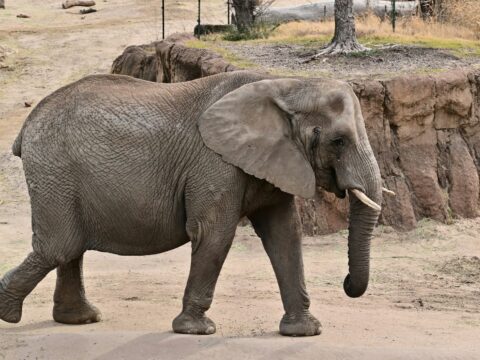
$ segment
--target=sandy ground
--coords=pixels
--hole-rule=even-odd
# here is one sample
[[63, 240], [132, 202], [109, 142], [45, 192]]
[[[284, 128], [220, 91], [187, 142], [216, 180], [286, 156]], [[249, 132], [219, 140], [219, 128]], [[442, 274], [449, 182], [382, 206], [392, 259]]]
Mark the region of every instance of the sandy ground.
[[[51, 273], [26, 300], [22, 322], [15, 325], [0, 322], [0, 359], [226, 359], [480, 359], [480, 219], [458, 221], [448, 226], [426, 221], [417, 229], [409, 233], [397, 233], [389, 228], [379, 227], [373, 240], [371, 285], [367, 294], [359, 299], [350, 299], [344, 295], [341, 284], [347, 269], [346, 232], [304, 240], [305, 271], [312, 302], [311, 310], [323, 323], [323, 335], [311, 338], [284, 338], [277, 334], [278, 324], [283, 312], [274, 274], [258, 239], [248, 227], [240, 228], [219, 280], [213, 305], [208, 315], [217, 323], [217, 335], [204, 337], [184, 336], [171, 333], [171, 320], [178, 314], [189, 267], [189, 245], [167, 253], [148, 257], [122, 257], [94, 252], [86, 253], [85, 278], [88, 298], [103, 311], [103, 322], [81, 326], [67, 326], [53, 322], [51, 315], [55, 274]], [[129, 44], [145, 43], [160, 36], [158, 10], [149, 1], [97, 0], [99, 12], [82, 17], [74, 13], [78, 9], [60, 10], [58, 1], [7, 0], [7, 9], [0, 12], [0, 275], [19, 263], [29, 251], [31, 232], [28, 199], [20, 160], [11, 155], [9, 148], [30, 108], [24, 108], [24, 102], [36, 103], [53, 90], [87, 74], [108, 72], [112, 60]], [[172, 20], [167, 23], [167, 33], [191, 29], [195, 21], [195, 1], [171, 1], [168, 11]], [[211, 0], [204, 11], [214, 21], [226, 18], [221, 0]], [[31, 19], [16, 19], [18, 13], [32, 15]]]

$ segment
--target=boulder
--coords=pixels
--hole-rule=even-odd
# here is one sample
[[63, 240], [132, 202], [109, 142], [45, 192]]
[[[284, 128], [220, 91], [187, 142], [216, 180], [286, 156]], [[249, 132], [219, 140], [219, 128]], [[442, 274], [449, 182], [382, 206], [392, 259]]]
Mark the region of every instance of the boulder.
[[111, 72], [115, 74], [122, 74], [150, 81], [157, 82], [157, 69], [158, 67], [157, 58], [151, 46], [147, 45], [143, 45], [141, 46], [130, 46], [126, 48], [122, 55], [121, 55], [115, 59], [112, 65]]

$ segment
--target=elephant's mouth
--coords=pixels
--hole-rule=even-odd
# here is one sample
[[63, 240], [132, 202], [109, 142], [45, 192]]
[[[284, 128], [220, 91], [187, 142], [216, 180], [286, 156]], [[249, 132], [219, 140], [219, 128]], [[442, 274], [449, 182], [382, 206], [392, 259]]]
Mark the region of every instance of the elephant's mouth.
[[346, 197], [346, 189], [341, 189], [339, 185], [338, 184], [338, 180], [336, 174], [336, 172], [334, 168], [330, 168], [328, 171], [328, 182], [326, 186], [322, 186], [322, 189], [335, 194], [337, 198], [338, 198], [342, 199]]
[[337, 187], [339, 186], [336, 186], [334, 191], [333, 191], [337, 198], [344, 199], [346, 196], [346, 190], [342, 190]]
[[[375, 210], [379, 211], [381, 210], [381, 206], [373, 201], [368, 197], [363, 189], [359, 189], [357, 186], [353, 186], [344, 188], [340, 188], [339, 184], [335, 169], [333, 167], [330, 171], [332, 180], [331, 185], [328, 191], [333, 192], [336, 196], [336, 197], [341, 199], [345, 198], [347, 190], [350, 192], [350, 196], [354, 195], [356, 198], [369, 207]], [[384, 188], [381, 190], [391, 192]], [[394, 194], [393, 192], [390, 193]]]

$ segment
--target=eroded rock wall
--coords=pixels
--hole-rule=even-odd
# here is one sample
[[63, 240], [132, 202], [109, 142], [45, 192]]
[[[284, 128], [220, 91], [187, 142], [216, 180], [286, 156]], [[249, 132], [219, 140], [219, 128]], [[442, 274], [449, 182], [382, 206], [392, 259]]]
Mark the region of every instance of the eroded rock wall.
[[479, 119], [478, 78], [480, 71], [457, 70], [432, 76], [405, 76], [383, 81], [361, 82], [352, 84], [360, 100], [370, 140], [376, 154], [386, 186], [398, 194], [395, 198], [385, 196], [384, 209], [381, 222], [408, 229], [414, 227], [419, 219], [426, 217], [445, 222], [454, 217], [475, 217], [479, 215], [479, 189], [480, 155], [478, 151], [480, 126]]
[[[385, 186], [397, 193], [396, 197], [385, 195], [381, 223], [403, 229], [414, 228], [418, 220], [426, 217], [446, 222], [455, 217], [479, 217], [480, 131], [480, 70], [458, 70], [430, 76], [403, 76], [387, 80], [358, 80], [350, 83], [359, 98], [369, 138], [380, 166]], [[238, 69], [210, 50], [188, 48], [180, 43], [186, 38], [176, 34], [175, 38], [145, 46], [129, 47], [114, 62], [111, 72], [130, 75], [147, 80], [161, 82], [175, 82], [186, 81], [222, 72]], [[310, 235], [333, 232], [347, 227], [348, 205], [347, 200], [340, 200], [330, 193], [320, 193], [315, 200], [297, 199], [305, 234]]]

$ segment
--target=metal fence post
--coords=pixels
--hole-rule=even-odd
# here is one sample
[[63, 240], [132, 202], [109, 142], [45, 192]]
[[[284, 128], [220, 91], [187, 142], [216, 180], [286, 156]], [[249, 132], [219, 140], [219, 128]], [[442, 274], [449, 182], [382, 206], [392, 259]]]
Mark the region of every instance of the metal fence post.
[[200, 28], [201, 22], [201, 0], [198, 0], [198, 21], [197, 19], [198, 26], [197, 37], [200, 38], [200, 34], [201, 30]]
[[396, 0], [391, 0], [392, 6], [392, 26], [393, 32], [395, 32], [396, 22]]
[[166, 38], [165, 37], [165, 10], [164, 1], [166, 0], [162, 0], [162, 4], [161, 8], [162, 14], [162, 39]]
[[231, 12], [230, 8], [231, 4], [230, 6], [230, 0], [227, 0], [227, 24], [230, 25], [230, 10]]

